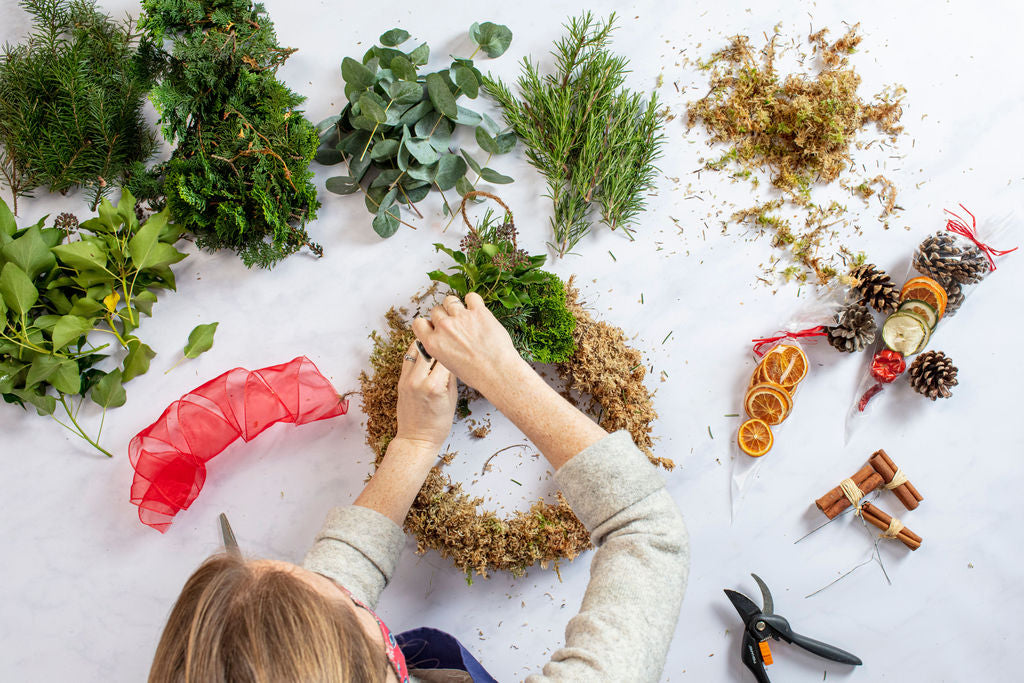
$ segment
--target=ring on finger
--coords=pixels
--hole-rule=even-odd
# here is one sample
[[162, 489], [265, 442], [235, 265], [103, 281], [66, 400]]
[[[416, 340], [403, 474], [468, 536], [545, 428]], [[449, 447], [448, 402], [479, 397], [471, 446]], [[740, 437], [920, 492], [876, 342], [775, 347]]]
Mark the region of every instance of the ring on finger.
[[405, 361], [414, 362], [418, 359], [414, 356], [410, 354], [405, 354], [403, 358], [404, 358]]
[[448, 295], [442, 303], [442, 306], [447, 313], [451, 314], [453, 309], [457, 309], [462, 307], [462, 303], [460, 299], [453, 295]]

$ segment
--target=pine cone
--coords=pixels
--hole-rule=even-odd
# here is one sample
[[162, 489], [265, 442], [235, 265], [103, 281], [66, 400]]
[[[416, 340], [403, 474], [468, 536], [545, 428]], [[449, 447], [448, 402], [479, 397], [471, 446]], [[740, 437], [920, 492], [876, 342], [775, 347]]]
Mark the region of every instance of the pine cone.
[[965, 299], [960, 283], [953, 281], [947, 281], [939, 280], [947, 294], [947, 304], [944, 316], [947, 317], [953, 316], [959, 309]]
[[911, 385], [914, 390], [934, 401], [940, 397], [947, 398], [951, 396], [950, 387], [958, 385], [957, 369], [949, 358], [941, 351], [928, 351], [919, 355], [910, 366], [908, 376]]
[[899, 303], [899, 291], [889, 276], [872, 264], [864, 264], [852, 271], [851, 275], [857, 281], [853, 288], [853, 292], [859, 299], [858, 303], [862, 305], [869, 305], [877, 311], [886, 314], [895, 312]]
[[928, 275], [941, 282], [951, 281], [961, 284], [973, 284], [979, 282], [988, 271], [989, 265], [985, 256], [976, 245], [952, 233], [943, 231], [927, 237], [919, 246], [914, 257], [914, 267], [922, 273]]
[[866, 306], [854, 303], [848, 305], [839, 311], [835, 316], [836, 325], [827, 328], [827, 339], [830, 345], [842, 352], [860, 352], [868, 345], [874, 342], [877, 328], [875, 320], [871, 312]]

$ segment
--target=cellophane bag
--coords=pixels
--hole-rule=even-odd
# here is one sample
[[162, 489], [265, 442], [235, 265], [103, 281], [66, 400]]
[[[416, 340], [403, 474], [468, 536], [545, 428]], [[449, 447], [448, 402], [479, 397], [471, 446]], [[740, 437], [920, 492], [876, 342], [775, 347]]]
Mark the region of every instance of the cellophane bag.
[[[904, 278], [896, 282], [899, 299], [896, 311], [888, 314], [881, 325], [848, 413], [846, 423], [846, 441], [852, 436], [870, 410], [886, 399], [878, 395], [885, 392], [887, 386], [907, 375], [915, 356], [932, 348], [934, 334], [944, 329], [982, 282], [997, 269], [997, 261], [1017, 248], [997, 249], [990, 245], [1015, 241], [1018, 236], [1012, 233], [1020, 228], [1020, 216], [1014, 211], [1004, 212], [996, 218], [981, 221], [961, 204], [956, 210], [945, 210], [945, 228], [928, 234], [915, 248]], [[936, 390], [931, 398], [948, 397], [950, 392]]]

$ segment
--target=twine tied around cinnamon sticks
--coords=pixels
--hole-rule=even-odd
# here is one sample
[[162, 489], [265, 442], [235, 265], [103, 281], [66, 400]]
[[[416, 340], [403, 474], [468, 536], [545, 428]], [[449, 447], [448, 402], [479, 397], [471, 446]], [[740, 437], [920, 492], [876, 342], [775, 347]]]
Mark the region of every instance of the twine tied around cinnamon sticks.
[[852, 505], [855, 510], [855, 514], [882, 531], [882, 537], [899, 540], [912, 550], [916, 550], [921, 544], [922, 538], [911, 531], [897, 518], [888, 515], [869, 502], [861, 502], [865, 495], [881, 487], [894, 493], [907, 510], [915, 510], [923, 498], [904, 473], [893, 461], [884, 450], [879, 449], [860, 470], [814, 502], [830, 521]]

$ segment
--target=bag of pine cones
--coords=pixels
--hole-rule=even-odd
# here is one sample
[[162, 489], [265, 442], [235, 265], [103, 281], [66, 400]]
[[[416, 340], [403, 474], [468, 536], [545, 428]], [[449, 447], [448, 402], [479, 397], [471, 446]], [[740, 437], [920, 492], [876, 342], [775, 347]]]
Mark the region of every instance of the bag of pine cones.
[[989, 245], [1004, 241], [1020, 220], [1011, 212], [1000, 219], [979, 223], [975, 215], [961, 205], [958, 211], [945, 211], [945, 228], [925, 236], [916, 247], [901, 284], [873, 264], [860, 264], [852, 270], [848, 279], [855, 302], [837, 315], [835, 327], [830, 328], [830, 343], [839, 350], [861, 350], [864, 346], [860, 331], [867, 328], [876, 313], [884, 317], [878, 325], [871, 353], [845, 424], [847, 437], [877, 396], [903, 376], [908, 381], [898, 383], [933, 401], [952, 397], [952, 388], [958, 384], [957, 368], [943, 351], [935, 350], [935, 333], [941, 320], [943, 330], [949, 323], [945, 320], [956, 315], [976, 286], [996, 270], [996, 259], [1017, 249], [996, 249]]

